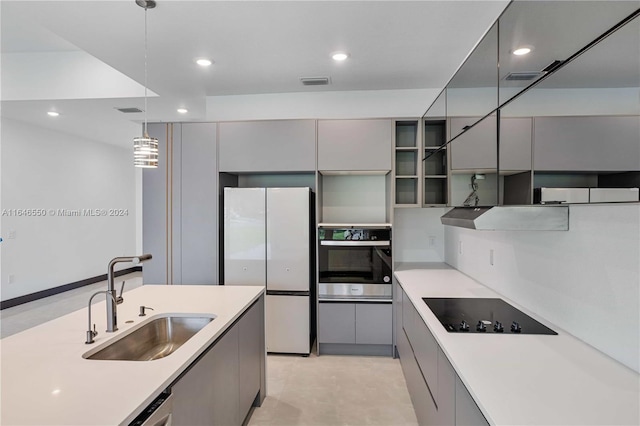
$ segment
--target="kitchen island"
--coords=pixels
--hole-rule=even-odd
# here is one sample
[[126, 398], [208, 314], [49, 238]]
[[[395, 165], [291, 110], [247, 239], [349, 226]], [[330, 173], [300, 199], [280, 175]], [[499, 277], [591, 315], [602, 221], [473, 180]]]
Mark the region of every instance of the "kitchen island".
[[[476, 333], [448, 332], [421, 298], [501, 298], [498, 294], [458, 271], [443, 264], [400, 265], [396, 267], [395, 301], [396, 305], [395, 327], [397, 347], [416, 413], [421, 424], [468, 424], [471, 417], [471, 424], [520, 425], [640, 425], [640, 375], [559, 328], [503, 297], [509, 303], [555, 331], [558, 335], [512, 335], [508, 333]], [[422, 381], [415, 380], [417, 374]]]
[[[254, 393], [255, 403], [259, 405], [266, 396], [264, 334], [264, 288], [256, 286], [186, 286], [146, 285], [124, 294], [124, 303], [118, 305], [118, 332], [106, 333], [105, 301], [94, 304], [92, 308], [93, 320], [99, 333], [92, 344], [85, 344], [87, 325], [87, 308], [80, 310], [9, 337], [0, 340], [1, 378], [1, 425], [127, 425], [165, 390], [186, 377], [185, 373], [200, 361], [241, 323], [244, 313], [251, 311], [256, 313], [262, 327], [254, 327], [261, 344], [258, 356], [251, 357], [257, 365], [259, 389]], [[84, 355], [127, 333], [144, 321], [166, 314], [215, 315], [213, 320], [167, 357], [151, 361], [94, 360], [82, 358]], [[152, 308], [145, 317], [139, 317], [140, 305]], [[238, 423], [242, 422], [246, 413], [238, 413]], [[243, 347], [242, 337], [236, 347]], [[235, 393], [229, 388], [227, 393]]]

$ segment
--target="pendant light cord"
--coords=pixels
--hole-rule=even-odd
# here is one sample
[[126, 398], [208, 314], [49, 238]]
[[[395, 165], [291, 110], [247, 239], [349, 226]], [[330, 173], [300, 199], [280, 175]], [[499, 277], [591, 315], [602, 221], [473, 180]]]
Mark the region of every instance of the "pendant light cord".
[[145, 39], [144, 46], [144, 90], [145, 88], [144, 95], [144, 137], [149, 138], [147, 130], [147, 42], [148, 44], [147, 37], [147, 12], [148, 8], [146, 6], [144, 9], [145, 22], [144, 29], [145, 33], [144, 38]]

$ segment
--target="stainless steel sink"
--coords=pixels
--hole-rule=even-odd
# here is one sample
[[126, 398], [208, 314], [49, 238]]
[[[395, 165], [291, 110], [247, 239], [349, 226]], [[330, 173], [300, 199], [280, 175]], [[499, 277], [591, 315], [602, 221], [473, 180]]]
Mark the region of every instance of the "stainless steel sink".
[[89, 352], [82, 357], [87, 359], [102, 360], [150, 361], [163, 358], [171, 354], [213, 320], [216, 316], [171, 316], [167, 315], [154, 319], [107, 346], [94, 352]]

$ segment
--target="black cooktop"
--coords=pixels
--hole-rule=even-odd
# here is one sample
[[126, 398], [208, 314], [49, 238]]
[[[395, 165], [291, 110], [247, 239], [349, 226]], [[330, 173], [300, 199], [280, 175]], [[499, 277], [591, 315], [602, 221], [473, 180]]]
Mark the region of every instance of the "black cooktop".
[[557, 333], [501, 299], [497, 298], [422, 298], [448, 332], [455, 333], [515, 334], [557, 335]]

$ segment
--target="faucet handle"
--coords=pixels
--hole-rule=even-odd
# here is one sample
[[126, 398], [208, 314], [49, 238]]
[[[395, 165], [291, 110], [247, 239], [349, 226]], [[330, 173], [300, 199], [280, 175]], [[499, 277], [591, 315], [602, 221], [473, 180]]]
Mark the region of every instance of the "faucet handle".
[[140, 311], [139, 316], [146, 316], [146, 314], [145, 310], [154, 310], [154, 309], [150, 307], [140, 306]]
[[122, 297], [125, 284], [126, 281], [123, 281], [121, 285], [120, 291], [120, 295], [116, 297], [116, 304], [120, 304], [123, 303], [124, 300], [123, 297]]

